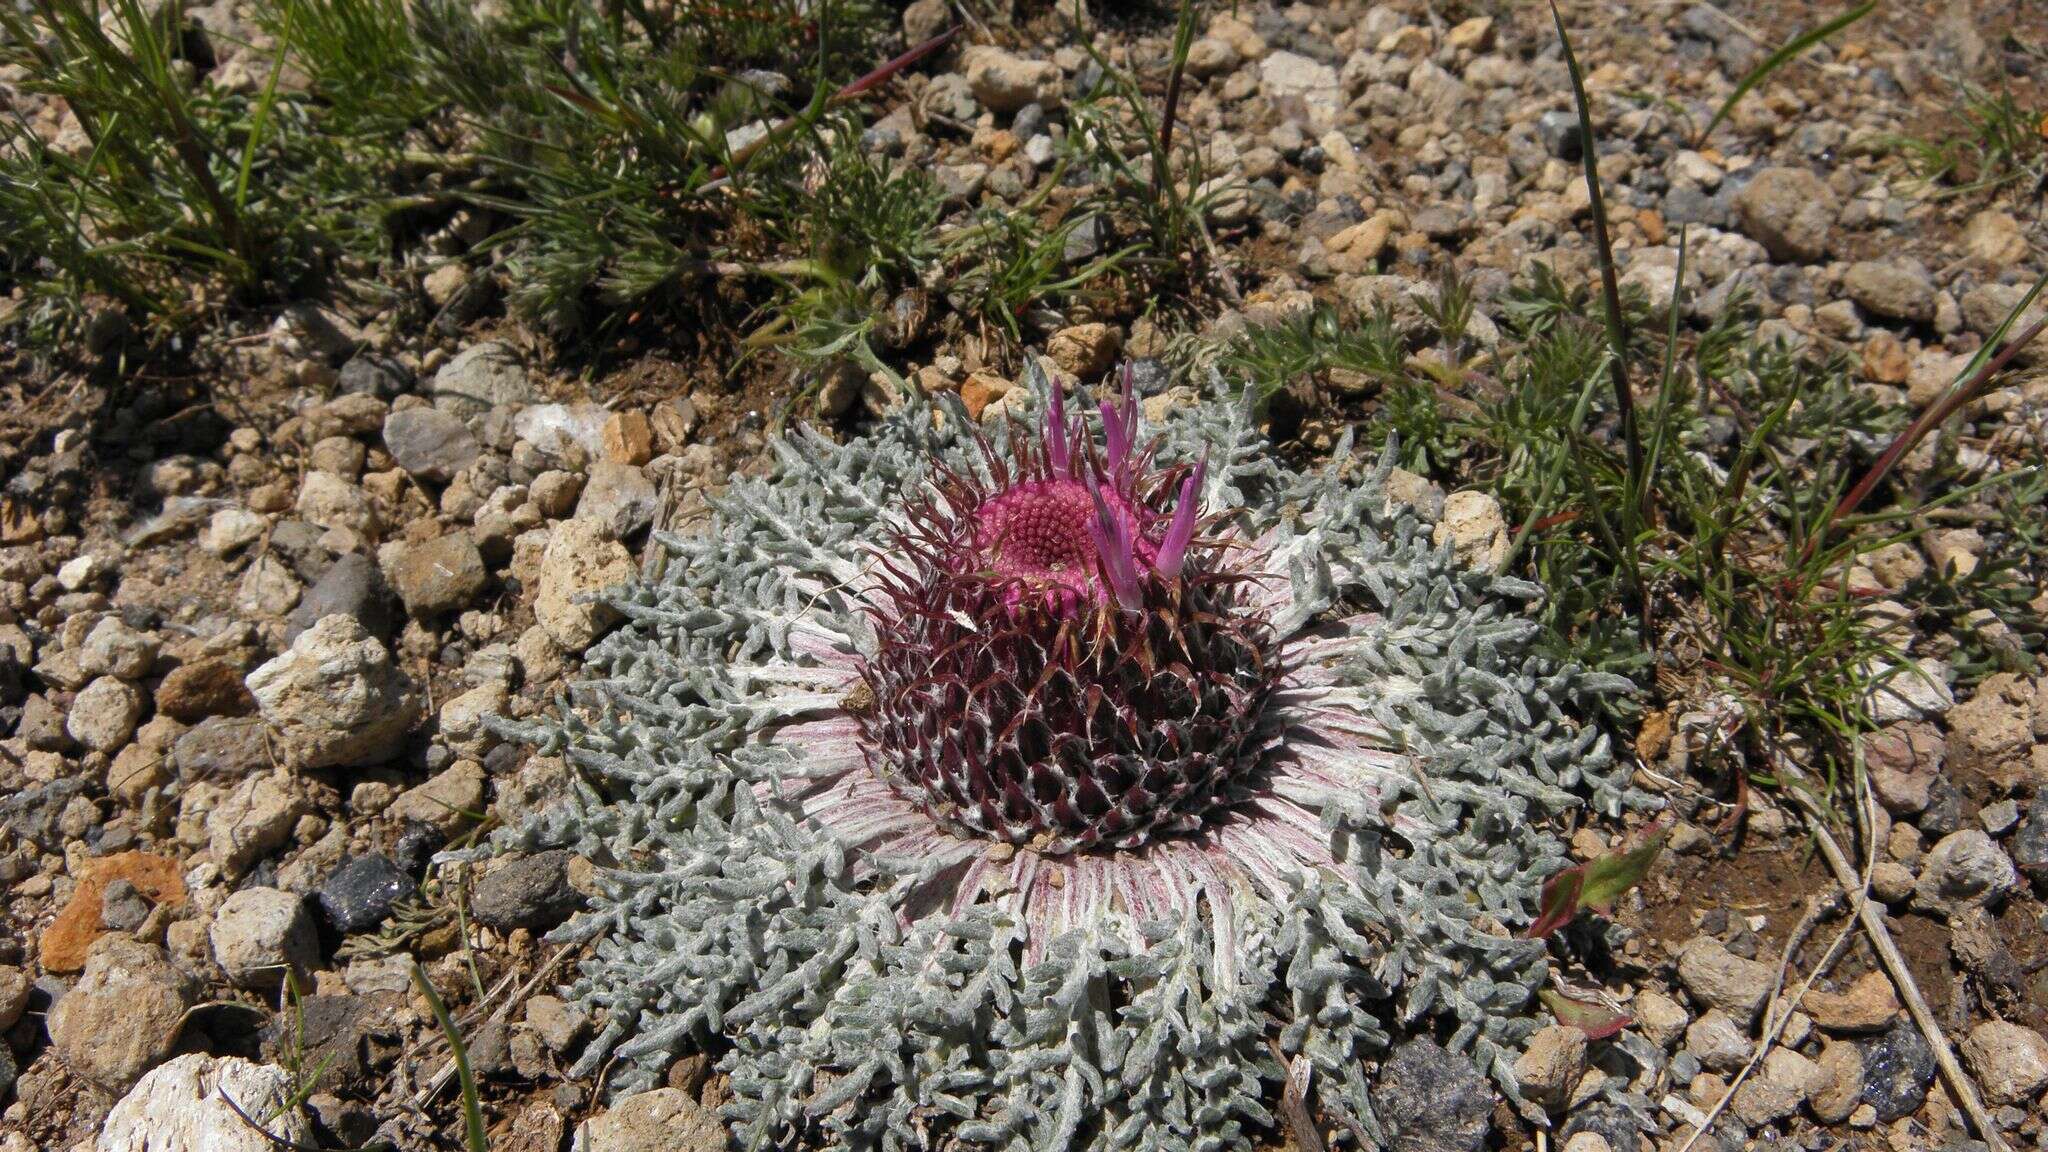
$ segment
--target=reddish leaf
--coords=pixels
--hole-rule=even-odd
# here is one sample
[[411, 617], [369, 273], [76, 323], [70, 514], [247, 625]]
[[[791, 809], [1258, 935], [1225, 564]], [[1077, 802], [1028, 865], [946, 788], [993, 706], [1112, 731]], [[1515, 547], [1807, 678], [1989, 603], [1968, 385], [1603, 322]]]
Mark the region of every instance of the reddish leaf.
[[1576, 916], [1585, 879], [1584, 865], [1566, 868], [1555, 874], [1546, 881], [1542, 889], [1538, 916], [1525, 931], [1525, 936], [1531, 938], [1545, 937], [1566, 925]]
[[1659, 826], [1636, 848], [1627, 852], [1598, 858], [1584, 864], [1585, 878], [1579, 897], [1580, 907], [1605, 911], [1620, 896], [1641, 882], [1661, 851], [1666, 837], [1666, 830]]
[[1546, 881], [1540, 895], [1538, 916], [1523, 933], [1526, 938], [1539, 938], [1547, 936], [1568, 924], [1584, 909], [1606, 910], [1614, 900], [1641, 881], [1661, 851], [1666, 837], [1666, 829], [1659, 824], [1638, 848], [1603, 857], [1561, 870]]
[[1550, 988], [1539, 991], [1539, 996], [1561, 1024], [1581, 1030], [1591, 1041], [1612, 1037], [1633, 1022], [1631, 1017], [1614, 1011], [1603, 1004], [1576, 999]]

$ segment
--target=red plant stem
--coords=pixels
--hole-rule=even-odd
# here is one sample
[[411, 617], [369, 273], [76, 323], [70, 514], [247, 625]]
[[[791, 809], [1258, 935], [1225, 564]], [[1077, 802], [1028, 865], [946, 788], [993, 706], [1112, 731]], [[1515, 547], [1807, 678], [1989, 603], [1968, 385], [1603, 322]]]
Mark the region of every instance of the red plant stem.
[[1954, 388], [1940, 401], [1926, 410], [1896, 437], [1837, 506], [1820, 532], [1808, 540], [1804, 553], [1809, 556], [1835, 525], [1855, 511], [1905, 454], [1909, 452], [1931, 431], [1980, 394], [1991, 379], [2048, 326], [2048, 316], [2044, 316], [2007, 344], [1962, 384]]
[[849, 83], [834, 93], [831, 102], [837, 104], [861, 95], [885, 82], [892, 77], [936, 51], [952, 40], [960, 29], [956, 25], [943, 32], [911, 48], [867, 74]]

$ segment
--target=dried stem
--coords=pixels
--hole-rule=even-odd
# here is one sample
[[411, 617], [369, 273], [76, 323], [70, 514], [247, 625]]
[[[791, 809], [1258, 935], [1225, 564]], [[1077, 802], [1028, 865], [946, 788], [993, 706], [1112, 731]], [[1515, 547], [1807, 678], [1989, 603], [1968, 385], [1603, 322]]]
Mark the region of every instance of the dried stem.
[[[1943, 1078], [1978, 1134], [1995, 1152], [2011, 1152], [1986, 1109], [1973, 1081], [1962, 1069], [1935, 1016], [1915, 982], [1906, 963], [1885, 926], [1879, 908], [1866, 897], [1855, 899], [1855, 912], [1910, 1015], [1932, 1049]], [[1801, 805], [1809, 830], [1844, 891], [1853, 892], [1858, 888], [1858, 879], [1841, 848], [1828, 830], [1825, 815], [1816, 803], [1798, 788], [1786, 790]]]

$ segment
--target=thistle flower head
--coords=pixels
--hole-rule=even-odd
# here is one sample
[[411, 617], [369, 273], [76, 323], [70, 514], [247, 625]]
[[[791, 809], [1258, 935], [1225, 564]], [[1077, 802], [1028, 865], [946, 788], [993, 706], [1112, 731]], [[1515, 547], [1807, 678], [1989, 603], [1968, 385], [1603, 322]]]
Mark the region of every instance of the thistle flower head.
[[1066, 424], [1056, 403], [1036, 445], [1016, 432], [1008, 461], [984, 443], [981, 470], [945, 476], [933, 498], [913, 504], [880, 559], [888, 576], [871, 611], [877, 644], [861, 663], [862, 683], [873, 703], [858, 714], [865, 755], [877, 772], [949, 831], [1061, 855], [1100, 845], [1132, 849], [1160, 831], [1190, 831], [1259, 765], [1258, 723], [1278, 672], [1269, 627], [1248, 599], [1245, 574], [1229, 567], [1230, 549], [1195, 539], [1203, 467], [1154, 469], [1149, 451], [1134, 451], [1135, 409], [1127, 389], [1120, 404], [1102, 407], [1105, 452], [1094, 454], [1084, 429]]
[[1246, 403], [1198, 402], [1144, 429], [1127, 378], [1118, 395], [1086, 417], [1040, 378], [1041, 419], [982, 437], [957, 406], [913, 404], [844, 446], [804, 433], [780, 443], [772, 477], [734, 480], [702, 534], [664, 537], [662, 574], [613, 597], [627, 624], [586, 656], [594, 674], [552, 718], [499, 729], [568, 759], [590, 786], [505, 838], [576, 850], [599, 864], [605, 896], [558, 937], [593, 942], [569, 991], [604, 1020], [578, 1067], [627, 1092], [652, 1085], [684, 1049], [721, 1052], [742, 1143], [885, 1147], [1250, 1149], [1270, 1142], [1283, 1084], [1312, 1085], [1302, 1100], [1321, 1121], [1377, 1141], [1368, 1073], [1400, 1028], [1435, 1027], [1513, 1095], [1512, 1064], [1547, 974], [1542, 942], [1516, 938], [1565, 853], [1549, 817], [1580, 804], [1617, 812], [1630, 796], [1600, 734], [1571, 715], [1591, 695], [1623, 686], [1536, 655], [1527, 584], [1460, 569], [1414, 514], [1387, 503], [1378, 469], [1340, 448], [1326, 469], [1298, 473], [1276, 462]]

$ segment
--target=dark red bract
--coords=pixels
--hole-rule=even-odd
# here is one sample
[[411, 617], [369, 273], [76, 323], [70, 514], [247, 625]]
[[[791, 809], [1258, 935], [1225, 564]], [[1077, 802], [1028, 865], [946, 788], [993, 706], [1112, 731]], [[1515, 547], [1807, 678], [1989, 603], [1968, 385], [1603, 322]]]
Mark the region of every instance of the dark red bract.
[[985, 446], [988, 479], [951, 474], [938, 478], [936, 495], [905, 510], [908, 524], [882, 559], [884, 598], [873, 610], [879, 642], [862, 673], [873, 702], [858, 712], [866, 754], [880, 775], [955, 834], [996, 839], [1050, 854], [1138, 845], [1158, 834], [1195, 829], [1259, 763], [1258, 718], [1278, 671], [1269, 627], [1248, 605], [1243, 575], [1229, 568], [1229, 547], [1196, 537], [1203, 467], [1160, 469], [1131, 441], [1136, 415], [1127, 388], [1120, 405], [1103, 407], [1104, 451], [1097, 453], [1078, 420], [1070, 424], [1055, 393], [1037, 439], [1014, 427], [1008, 458]]

